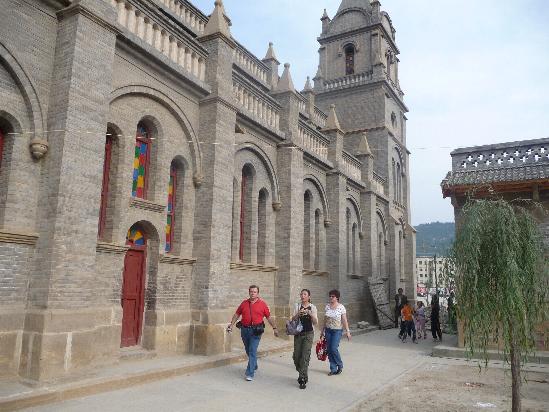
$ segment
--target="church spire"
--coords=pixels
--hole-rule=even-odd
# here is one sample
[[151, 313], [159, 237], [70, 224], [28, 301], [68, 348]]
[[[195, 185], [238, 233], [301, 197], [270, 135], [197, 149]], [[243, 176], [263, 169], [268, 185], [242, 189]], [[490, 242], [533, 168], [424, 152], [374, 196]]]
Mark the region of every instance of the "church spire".
[[268, 60], [274, 60], [278, 62], [274, 49], [273, 44], [272, 42], [269, 42], [269, 46], [265, 57], [264, 57], [263, 61]]
[[276, 90], [276, 92], [285, 92], [290, 91], [295, 92], [295, 88], [293, 82], [290, 72], [290, 64], [285, 62], [284, 66], [284, 70], [282, 75], [278, 83]]
[[207, 36], [215, 34], [221, 34], [231, 40], [231, 36], [229, 26], [227, 21], [225, 17], [225, 12], [222, 0], [216, 0], [214, 4], [215, 7], [207, 23], [204, 31], [203, 36]]
[[329, 109], [328, 116], [326, 123], [325, 130], [337, 130], [342, 131], [335, 109], [336, 106], [333, 104], [331, 104]]
[[368, 10], [370, 9], [370, 1], [368, 0], [342, 0], [342, 1], [337, 13], [338, 14], [348, 9], [356, 8]]

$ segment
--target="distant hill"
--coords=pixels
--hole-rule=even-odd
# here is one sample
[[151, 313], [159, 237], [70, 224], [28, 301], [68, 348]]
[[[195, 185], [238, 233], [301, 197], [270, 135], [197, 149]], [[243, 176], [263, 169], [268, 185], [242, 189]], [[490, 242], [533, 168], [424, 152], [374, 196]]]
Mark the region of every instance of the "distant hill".
[[432, 222], [434, 223], [421, 224], [415, 227], [417, 231], [416, 242], [416, 256], [431, 256], [435, 254], [442, 256], [446, 255], [447, 251], [454, 241], [455, 235], [455, 224], [452, 222], [445, 223], [439, 222]]

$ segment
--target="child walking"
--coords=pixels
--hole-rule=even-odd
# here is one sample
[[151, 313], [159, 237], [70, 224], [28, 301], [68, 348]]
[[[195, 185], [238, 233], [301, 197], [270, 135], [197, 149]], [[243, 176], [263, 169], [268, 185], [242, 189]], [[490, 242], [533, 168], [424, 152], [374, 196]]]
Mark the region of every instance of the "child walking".
[[[401, 311], [401, 315], [405, 325], [406, 330], [402, 337], [402, 343], [406, 342], [406, 336], [412, 336], [413, 342], [417, 344], [416, 334], [416, 330], [413, 317], [414, 313], [413, 309], [405, 296], [403, 299], [403, 307]], [[413, 331], [413, 336], [411, 335]]]
[[427, 339], [426, 328], [426, 324], [425, 309], [424, 305], [422, 301], [419, 301], [417, 305], [416, 314], [416, 327], [419, 340], [423, 335], [423, 339]]

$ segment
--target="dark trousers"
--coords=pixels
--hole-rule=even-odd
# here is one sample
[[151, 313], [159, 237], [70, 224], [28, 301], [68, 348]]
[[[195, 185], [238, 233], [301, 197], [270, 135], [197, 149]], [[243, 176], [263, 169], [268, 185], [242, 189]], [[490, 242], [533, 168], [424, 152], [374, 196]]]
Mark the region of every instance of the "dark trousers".
[[313, 344], [314, 336], [314, 331], [299, 334], [294, 336], [294, 346], [293, 359], [295, 367], [299, 374], [299, 378], [308, 381], [308, 370], [311, 354], [311, 349]]
[[440, 322], [439, 318], [432, 318], [431, 321], [431, 330], [433, 339], [437, 339], [437, 335], [439, 340], [443, 339], [442, 338], [442, 333], [441, 329]]
[[416, 338], [416, 333], [415, 322], [412, 320], [407, 320], [409, 321], [405, 321], [406, 332], [408, 336], [412, 336], [412, 332], [413, 334], [413, 339], [415, 342]]

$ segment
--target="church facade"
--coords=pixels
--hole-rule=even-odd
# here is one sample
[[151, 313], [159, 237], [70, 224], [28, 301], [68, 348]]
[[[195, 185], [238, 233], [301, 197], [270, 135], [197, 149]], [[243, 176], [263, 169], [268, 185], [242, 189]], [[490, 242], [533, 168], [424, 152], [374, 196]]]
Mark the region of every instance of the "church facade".
[[209, 17], [186, 0], [11, 0], [0, 11], [0, 169], [0, 373], [42, 383], [87, 367], [117, 362], [123, 348], [137, 348], [161, 355], [184, 353], [207, 355], [231, 351], [231, 336], [224, 331], [237, 304], [246, 296], [248, 284], [257, 284], [282, 328], [302, 287], [310, 289], [316, 302], [322, 302], [331, 288], [340, 289], [351, 320], [390, 324], [392, 297], [400, 286], [412, 297], [415, 293], [415, 233], [410, 224], [409, 152], [406, 148], [406, 109], [398, 77], [398, 55], [393, 24], [377, 0], [343, 0], [335, 17], [322, 16], [318, 71], [301, 92], [295, 89], [288, 63], [281, 67], [271, 43], [263, 60], [255, 56], [231, 35], [230, 23], [221, 0], [217, 0]]

